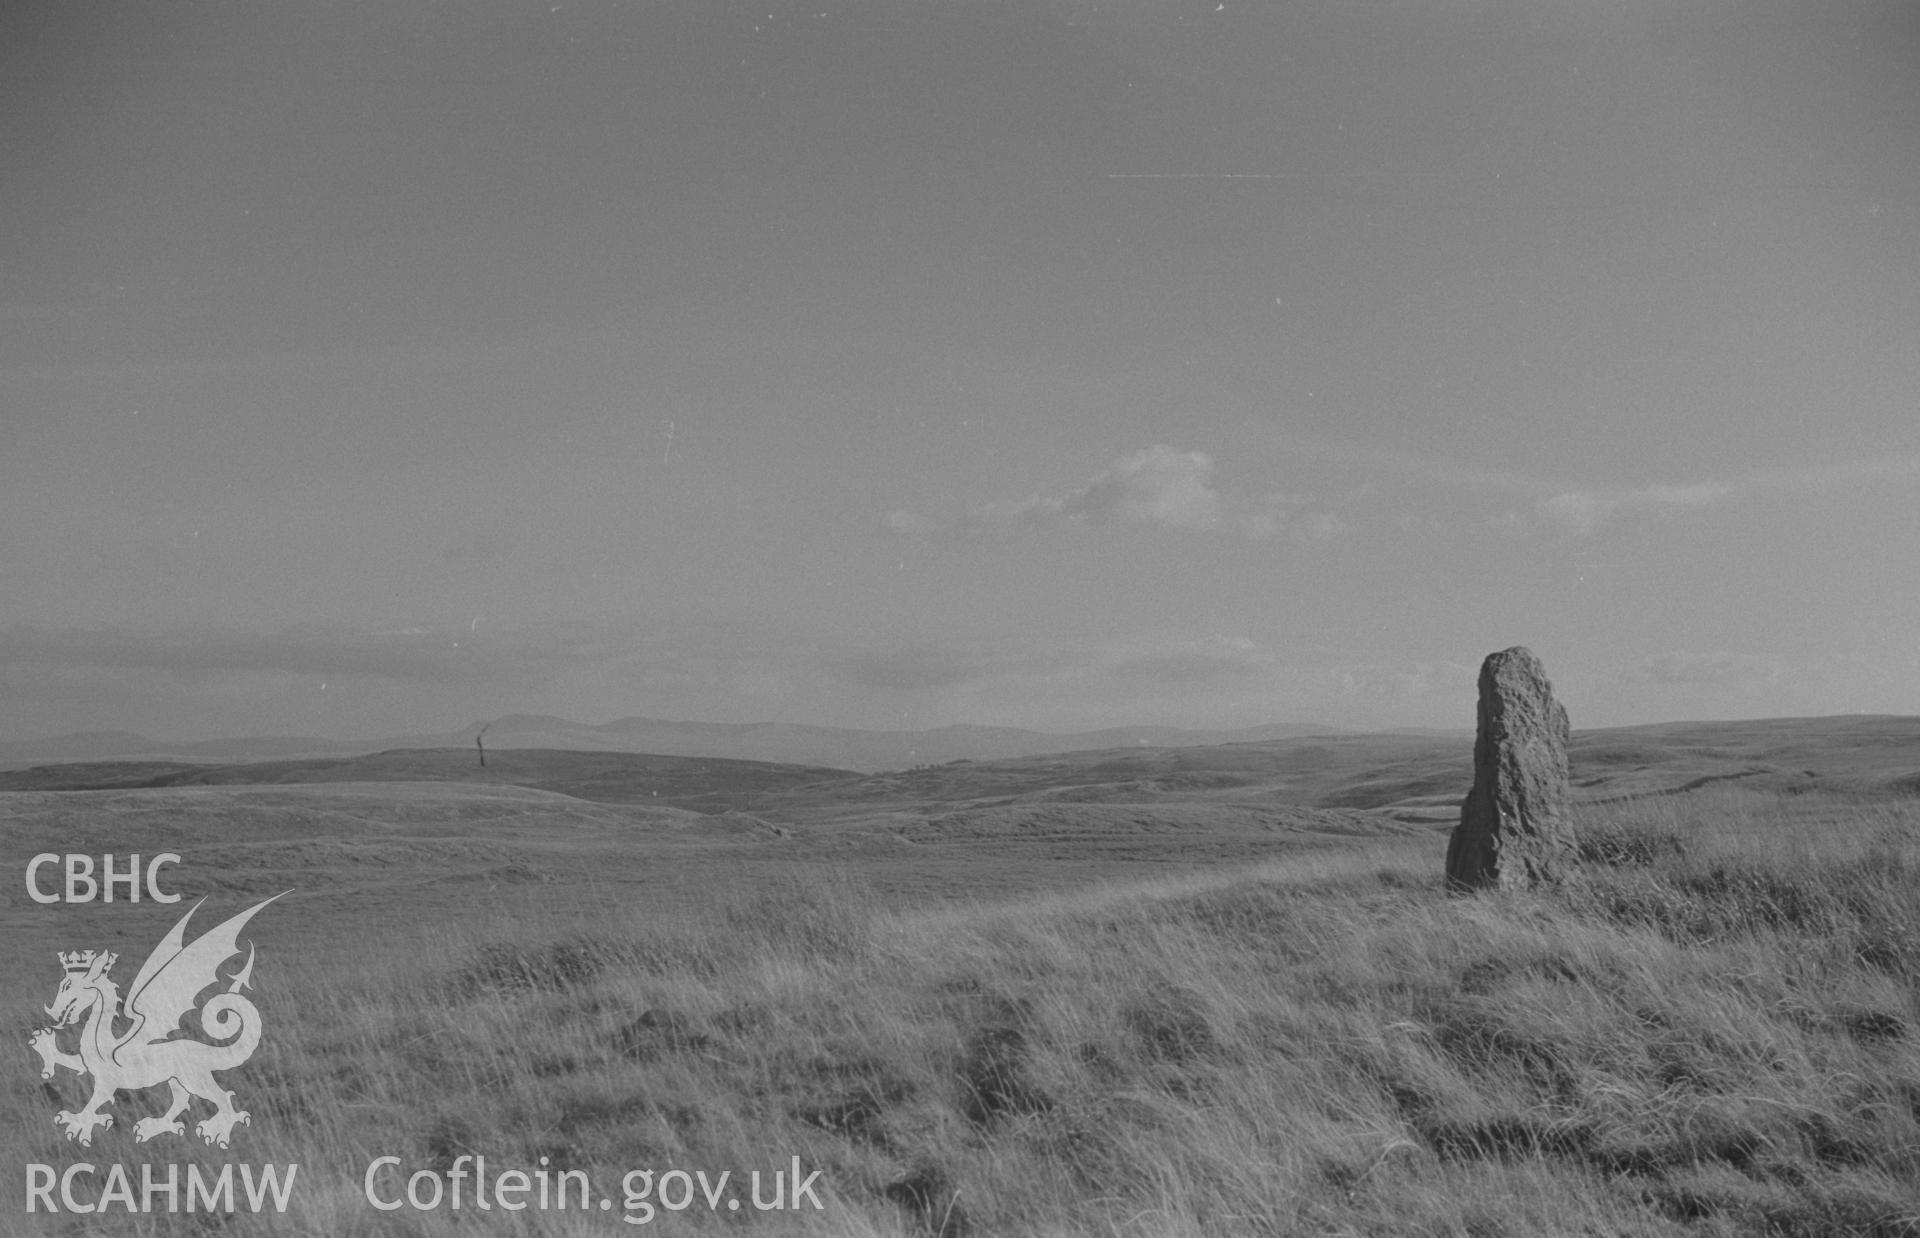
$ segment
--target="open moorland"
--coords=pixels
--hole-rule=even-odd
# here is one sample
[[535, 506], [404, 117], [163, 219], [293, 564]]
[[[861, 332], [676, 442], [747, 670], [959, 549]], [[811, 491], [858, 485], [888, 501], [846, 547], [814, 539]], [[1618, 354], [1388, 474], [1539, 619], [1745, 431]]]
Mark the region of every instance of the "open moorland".
[[[16, 875], [36, 853], [181, 855], [160, 880], [182, 903], [34, 904], [17, 876], [5, 901], [10, 1032], [21, 1047], [4, 1089], [8, 1214], [29, 1233], [606, 1234], [633, 1228], [848, 1235], [1577, 1234], [1920, 1235], [1920, 719], [1874, 717], [1675, 724], [1577, 733], [1571, 754], [1583, 877], [1547, 894], [1451, 897], [1440, 889], [1441, 854], [1471, 773], [1470, 737], [1325, 735], [1195, 748], [1138, 747], [870, 773], [722, 759], [528, 749], [431, 749], [232, 765], [155, 762], [53, 766], [0, 774], [0, 828]], [[123, 1093], [90, 1150], [62, 1139], [50, 1115], [86, 1100], [70, 1072], [43, 1084], [27, 1042], [61, 978], [55, 950], [113, 949], [122, 985], [183, 910], [205, 895], [193, 931], [285, 890], [247, 929], [266, 1038], [225, 1080], [252, 1116], [225, 1152], [174, 1135], [136, 1145], [132, 1122], [163, 1108], [165, 1092]], [[285, 1213], [26, 1215], [19, 1165], [298, 1163]], [[378, 1210], [366, 1200], [365, 1168], [381, 1155], [401, 1158], [378, 1191], [402, 1196], [407, 1175], [541, 1170], [591, 1184], [590, 1208]], [[812, 1193], [777, 1211], [749, 1192], [797, 1159]]]

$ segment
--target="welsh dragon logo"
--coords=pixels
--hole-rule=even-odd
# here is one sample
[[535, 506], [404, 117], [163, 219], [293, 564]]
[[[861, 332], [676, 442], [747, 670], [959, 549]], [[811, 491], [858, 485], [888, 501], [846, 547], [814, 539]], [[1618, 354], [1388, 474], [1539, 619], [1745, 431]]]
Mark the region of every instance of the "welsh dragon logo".
[[[249, 1122], [248, 1112], [234, 1108], [233, 1096], [212, 1077], [247, 1060], [260, 1042], [261, 1016], [256, 1006], [238, 991], [249, 986], [254, 954], [250, 943], [246, 964], [231, 978], [226, 991], [212, 995], [199, 1008], [201, 1028], [219, 1044], [176, 1036], [200, 992], [219, 982], [218, 967], [239, 952], [239, 931], [278, 894], [230, 918], [185, 946], [184, 931], [199, 903], [187, 911], [151, 953], [135, 977], [123, 1002], [109, 974], [117, 954], [91, 951], [57, 954], [66, 974], [47, 1012], [56, 1022], [30, 1036], [28, 1045], [42, 1056], [42, 1079], [50, 1079], [58, 1065], [93, 1078], [92, 1098], [78, 1113], [62, 1109], [54, 1119], [68, 1137], [90, 1147], [95, 1130], [112, 1126], [113, 1116], [101, 1110], [119, 1090], [139, 1091], [165, 1083], [171, 1087], [170, 1107], [161, 1116], [141, 1118], [134, 1125], [135, 1141], [144, 1142], [162, 1134], [185, 1134], [180, 1117], [196, 1095], [214, 1104], [215, 1112], [195, 1128], [205, 1142], [226, 1148], [235, 1125]], [[57, 1049], [57, 1030], [82, 1021], [77, 1055]], [[115, 1023], [131, 1023], [116, 1033]]]

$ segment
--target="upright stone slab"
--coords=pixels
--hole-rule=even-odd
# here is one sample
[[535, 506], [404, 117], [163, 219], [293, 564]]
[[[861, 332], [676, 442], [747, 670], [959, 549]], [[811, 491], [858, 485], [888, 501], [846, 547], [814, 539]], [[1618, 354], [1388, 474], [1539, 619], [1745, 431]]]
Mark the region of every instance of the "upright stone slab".
[[1554, 698], [1542, 664], [1527, 648], [1515, 647], [1488, 655], [1479, 674], [1474, 780], [1447, 850], [1446, 874], [1449, 887], [1460, 891], [1485, 888], [1522, 889], [1561, 878], [1576, 864], [1575, 841], [1567, 808], [1569, 777], [1567, 751], [1570, 729], [1566, 711]]

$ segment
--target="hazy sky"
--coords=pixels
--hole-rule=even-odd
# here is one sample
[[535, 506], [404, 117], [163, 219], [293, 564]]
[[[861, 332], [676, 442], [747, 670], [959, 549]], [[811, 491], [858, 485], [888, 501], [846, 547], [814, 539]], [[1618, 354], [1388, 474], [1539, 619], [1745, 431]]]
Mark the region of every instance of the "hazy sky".
[[119, 727], [180, 739], [255, 732], [363, 736], [455, 727], [510, 711], [915, 728], [961, 722], [1068, 729], [1128, 723], [1471, 726], [1478, 659], [1517, 642], [1541, 655], [1579, 727], [1687, 717], [1920, 711], [1920, 5], [1896, 2], [1028, 0], [233, 3], [22, 0], [0, 9], [0, 739]]

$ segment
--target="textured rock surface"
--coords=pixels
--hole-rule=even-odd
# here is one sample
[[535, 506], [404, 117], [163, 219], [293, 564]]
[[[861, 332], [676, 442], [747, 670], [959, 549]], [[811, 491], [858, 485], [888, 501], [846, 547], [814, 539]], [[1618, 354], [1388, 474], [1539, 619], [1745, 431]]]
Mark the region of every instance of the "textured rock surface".
[[1473, 787], [1462, 804], [1461, 819], [1451, 838], [1445, 862], [1448, 885], [1456, 889], [1521, 889], [1567, 876], [1576, 862], [1575, 841], [1567, 808], [1569, 722], [1564, 708], [1555, 700], [1541, 663], [1527, 648], [1516, 647], [1488, 655], [1480, 671]]

